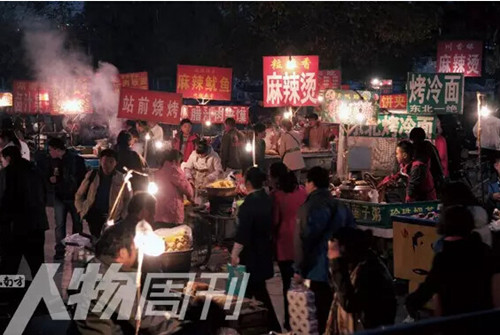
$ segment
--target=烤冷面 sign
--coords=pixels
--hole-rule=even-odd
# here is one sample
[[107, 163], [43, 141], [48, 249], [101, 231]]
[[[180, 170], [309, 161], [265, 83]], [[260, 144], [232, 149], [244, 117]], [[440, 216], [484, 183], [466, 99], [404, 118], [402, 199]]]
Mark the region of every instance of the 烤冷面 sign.
[[211, 67], [184, 65], [177, 65], [177, 93], [182, 94], [183, 98], [188, 98], [214, 100], [229, 101], [231, 100], [232, 79], [232, 69], [230, 68]]
[[318, 90], [319, 92], [318, 78], [319, 56], [268, 56], [263, 58], [264, 94], [264, 107], [303, 106], [318, 106]]
[[174, 125], [180, 124], [180, 119], [182, 103], [182, 95], [173, 93], [126, 88], [120, 90], [118, 117], [128, 119], [150, 121]]
[[466, 77], [480, 77], [482, 72], [482, 63], [483, 45], [482, 41], [439, 41], [437, 49], [437, 73], [462, 73]]
[[463, 74], [455, 73], [441, 73], [437, 74], [431, 73], [409, 73], [407, 84], [407, 109], [408, 113], [413, 114], [434, 115], [432, 114], [462, 114], [463, 110], [464, 78]]

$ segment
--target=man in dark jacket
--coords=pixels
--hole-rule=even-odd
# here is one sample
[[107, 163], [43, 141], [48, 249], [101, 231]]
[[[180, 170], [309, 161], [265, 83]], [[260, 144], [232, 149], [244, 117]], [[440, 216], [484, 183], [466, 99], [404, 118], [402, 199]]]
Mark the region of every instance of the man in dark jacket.
[[239, 208], [238, 217], [238, 223], [234, 245], [231, 256], [231, 262], [234, 267], [240, 263], [246, 266], [246, 270], [250, 275], [245, 296], [249, 298], [254, 298], [263, 303], [268, 310], [268, 326], [269, 330], [280, 332], [281, 328], [276, 316], [269, 294], [266, 287], [266, 280], [272, 278], [274, 273], [273, 269], [271, 231], [272, 227], [272, 201], [263, 188], [263, 184], [266, 179], [266, 175], [256, 167], [252, 167], [247, 172], [245, 176], [245, 185], [249, 193], [244, 202]]
[[434, 144], [426, 139], [426, 134], [423, 128], [417, 127], [412, 129], [409, 135], [410, 139], [414, 145], [416, 153], [423, 159], [425, 159], [424, 163], [430, 164], [430, 169], [436, 190], [439, 191], [444, 183], [444, 174], [438, 150]]
[[301, 282], [304, 278], [311, 280], [310, 288], [315, 295], [315, 301], [320, 334], [324, 331], [333, 294], [328, 281], [327, 241], [339, 228], [347, 226], [354, 227], [355, 223], [353, 216], [349, 209], [335, 200], [329, 191], [329, 174], [327, 170], [320, 167], [314, 167], [308, 171], [306, 185], [308, 197], [298, 214], [294, 240], [295, 260], [295, 281]]
[[386, 267], [382, 262], [369, 248], [371, 236], [366, 232], [349, 227], [339, 229], [329, 242], [328, 257], [330, 264], [330, 272], [331, 284], [335, 293], [330, 316], [327, 327], [327, 334], [332, 335], [350, 333], [366, 329], [376, 328], [380, 326], [394, 324], [397, 303], [391, 275]]
[[55, 254], [54, 259], [59, 260], [64, 258], [65, 247], [61, 242], [66, 236], [66, 221], [68, 212], [71, 216], [73, 226], [72, 233], [74, 234], [82, 232], [82, 221], [76, 210], [74, 203], [77, 190], [84, 178], [86, 173], [86, 169], [84, 159], [76, 154], [66, 149], [64, 142], [61, 139], [53, 138], [48, 141], [49, 154], [52, 159], [52, 168], [48, 176], [50, 184], [54, 186], [55, 195], [54, 196], [54, 209], [56, 225], [55, 232], [56, 239]]
[[0, 274], [17, 274], [22, 255], [27, 260], [33, 278], [44, 261], [44, 252], [45, 232], [48, 228], [48, 222], [45, 210], [46, 202], [46, 190], [43, 178], [33, 164], [21, 157], [21, 153], [19, 147], [11, 146], [2, 150], [1, 155], [2, 164], [5, 170], [1, 175], [6, 179], [1, 183], [5, 186], [0, 204], [0, 224], [2, 228], [2, 233], [10, 237], [4, 240], [7, 244], [2, 255], [0, 266]]
[[225, 122], [225, 132], [222, 139], [221, 148], [221, 159], [223, 170], [226, 171], [227, 169], [240, 171], [242, 168], [242, 150], [244, 145], [243, 141], [244, 137], [240, 131], [236, 127], [236, 121], [232, 118], [227, 118]]

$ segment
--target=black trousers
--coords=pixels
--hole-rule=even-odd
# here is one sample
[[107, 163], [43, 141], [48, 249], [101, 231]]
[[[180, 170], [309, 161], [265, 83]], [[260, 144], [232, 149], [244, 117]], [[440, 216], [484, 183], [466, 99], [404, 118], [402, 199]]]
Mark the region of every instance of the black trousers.
[[10, 239], [1, 239], [6, 243], [5, 248], [2, 248], [2, 258], [0, 264], [0, 274], [17, 274], [22, 257], [24, 256], [29, 266], [33, 279], [44, 261], [44, 253], [45, 231], [39, 231], [23, 235], [10, 235]]
[[327, 321], [333, 299], [333, 291], [328, 283], [324, 282], [311, 281], [310, 286], [310, 290], [314, 293], [315, 299], [316, 314], [318, 322], [318, 329], [320, 334], [323, 334], [325, 332], [326, 326]]
[[245, 297], [250, 299], [254, 298], [264, 304], [264, 307], [268, 309], [268, 330], [271, 331], [281, 332], [281, 327], [275, 313], [273, 305], [267, 289], [265, 281], [261, 281], [255, 282], [249, 281], [245, 294]]
[[103, 213], [93, 209], [90, 209], [88, 214], [85, 217], [86, 220], [88, 224], [91, 235], [95, 237], [95, 238], [99, 238], [101, 234], [104, 224], [106, 223], [108, 214], [107, 213]]
[[278, 265], [280, 270], [283, 286], [284, 308], [284, 327], [288, 330], [290, 329], [289, 322], [289, 310], [288, 306], [287, 293], [291, 285], [291, 280], [294, 274], [293, 266], [293, 261], [278, 261]]

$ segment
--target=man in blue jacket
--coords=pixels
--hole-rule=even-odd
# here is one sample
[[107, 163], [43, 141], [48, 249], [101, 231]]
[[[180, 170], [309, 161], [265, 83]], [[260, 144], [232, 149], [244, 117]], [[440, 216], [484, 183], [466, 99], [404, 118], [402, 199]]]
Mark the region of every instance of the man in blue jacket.
[[305, 187], [309, 197], [299, 211], [294, 242], [295, 256], [295, 281], [300, 282], [304, 279], [310, 279], [310, 289], [314, 294], [320, 335], [324, 332], [333, 296], [328, 279], [328, 262], [327, 255], [329, 238], [341, 227], [355, 227], [354, 217], [348, 208], [334, 199], [329, 190], [329, 174], [327, 170], [320, 167], [314, 167], [308, 171]]

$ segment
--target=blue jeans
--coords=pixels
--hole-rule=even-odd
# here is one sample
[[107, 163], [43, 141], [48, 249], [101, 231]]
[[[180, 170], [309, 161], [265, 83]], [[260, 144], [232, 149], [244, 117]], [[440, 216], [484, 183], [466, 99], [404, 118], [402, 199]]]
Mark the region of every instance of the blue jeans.
[[64, 252], [65, 248], [61, 242], [66, 236], [66, 222], [68, 213], [71, 215], [72, 223], [73, 224], [72, 229], [73, 234], [81, 233], [83, 230], [82, 221], [74, 205], [74, 201], [61, 200], [56, 197], [54, 199], [54, 207], [56, 226], [55, 230], [56, 244], [55, 248], [56, 252]]

